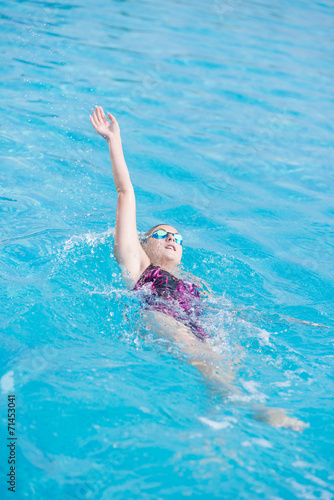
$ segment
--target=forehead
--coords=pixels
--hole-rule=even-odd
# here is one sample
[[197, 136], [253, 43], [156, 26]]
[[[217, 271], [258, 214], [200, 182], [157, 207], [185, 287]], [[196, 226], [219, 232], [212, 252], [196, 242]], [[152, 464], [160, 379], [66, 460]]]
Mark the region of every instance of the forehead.
[[167, 225], [160, 225], [162, 226], [158, 226], [155, 230], [155, 231], [161, 229], [162, 229], [168, 232], [176, 233], [178, 232], [174, 227]]

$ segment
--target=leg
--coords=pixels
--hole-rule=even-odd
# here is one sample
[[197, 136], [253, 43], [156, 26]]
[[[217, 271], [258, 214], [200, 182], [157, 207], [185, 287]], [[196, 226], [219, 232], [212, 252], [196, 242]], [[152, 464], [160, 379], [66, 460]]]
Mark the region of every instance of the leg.
[[[194, 336], [190, 329], [173, 318], [162, 313], [154, 311], [146, 312], [143, 316], [149, 330], [172, 341], [176, 341], [179, 346], [181, 351], [189, 356], [187, 362], [191, 365], [197, 368], [207, 381], [213, 383], [223, 397], [240, 394], [239, 389], [231, 384], [235, 377], [233, 370], [234, 366], [230, 359], [226, 358], [215, 352], [210, 344], [202, 342]], [[310, 425], [296, 418], [287, 416], [286, 411], [280, 408], [270, 408], [262, 406], [253, 407], [253, 419], [277, 428], [285, 428], [297, 431], [302, 431]]]

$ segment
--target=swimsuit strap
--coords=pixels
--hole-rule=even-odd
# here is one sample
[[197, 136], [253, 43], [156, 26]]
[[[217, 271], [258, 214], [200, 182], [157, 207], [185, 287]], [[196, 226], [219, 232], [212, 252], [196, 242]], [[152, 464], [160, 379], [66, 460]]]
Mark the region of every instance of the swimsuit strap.
[[137, 285], [140, 285], [145, 278], [154, 278], [164, 276], [169, 280], [169, 276], [173, 281], [179, 282], [180, 280], [167, 271], [158, 266], [154, 266], [153, 264], [150, 264], [142, 273], [139, 278], [136, 284], [135, 288], [137, 288]]

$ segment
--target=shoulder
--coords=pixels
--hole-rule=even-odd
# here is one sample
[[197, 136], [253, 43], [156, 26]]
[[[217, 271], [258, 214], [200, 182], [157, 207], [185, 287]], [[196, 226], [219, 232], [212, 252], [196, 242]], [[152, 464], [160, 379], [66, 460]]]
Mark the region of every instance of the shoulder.
[[160, 267], [150, 264], [145, 268], [139, 276], [137, 281], [136, 282], [136, 287], [148, 282], [153, 281], [157, 278], [164, 276], [164, 272]]

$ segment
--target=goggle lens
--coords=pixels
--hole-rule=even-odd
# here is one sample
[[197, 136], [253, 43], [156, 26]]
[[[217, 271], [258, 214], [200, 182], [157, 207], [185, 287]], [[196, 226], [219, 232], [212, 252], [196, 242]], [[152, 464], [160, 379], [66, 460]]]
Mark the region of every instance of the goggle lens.
[[164, 230], [160, 229], [151, 234], [151, 238], [152, 237], [156, 239], [162, 239], [167, 237], [169, 235], [167, 234], [172, 234], [174, 236], [176, 244], [182, 245], [183, 240], [182, 236], [178, 233], [170, 233]]

